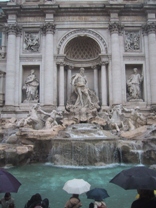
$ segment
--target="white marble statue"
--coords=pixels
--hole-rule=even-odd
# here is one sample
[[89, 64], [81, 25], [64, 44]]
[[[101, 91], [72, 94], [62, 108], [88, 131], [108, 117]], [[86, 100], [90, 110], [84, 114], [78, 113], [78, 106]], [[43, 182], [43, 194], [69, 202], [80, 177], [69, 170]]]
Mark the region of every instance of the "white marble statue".
[[30, 128], [31, 127], [36, 130], [42, 129], [44, 125], [44, 122], [40, 116], [40, 113], [39, 115], [38, 110], [40, 105], [38, 104], [34, 104], [30, 110], [29, 113], [26, 118], [21, 119], [17, 124], [18, 127], [23, 127], [21, 126], [27, 127], [27, 124]]
[[84, 68], [80, 68], [80, 73], [75, 74], [72, 78], [72, 85], [74, 86], [76, 94], [77, 94], [77, 98], [75, 104], [77, 106], [81, 105], [82, 106], [84, 107], [85, 106], [87, 107], [88, 104], [91, 105], [93, 104], [91, 100], [91, 98], [89, 94], [89, 88], [87, 87], [87, 83], [88, 83], [86, 78], [84, 74], [85, 70]]
[[124, 128], [124, 124], [123, 124], [125, 117], [122, 111], [123, 108], [121, 104], [120, 105], [116, 105], [111, 109], [109, 113], [105, 113], [107, 112], [104, 113], [108, 116], [108, 122], [107, 120], [108, 126], [112, 129], [116, 129], [117, 132], [120, 132], [120, 128], [124, 129], [122, 128]]
[[54, 126], [59, 125], [57, 121], [56, 120], [57, 116], [61, 117], [62, 119], [62, 112], [56, 111], [57, 110], [52, 110], [52, 112], [48, 113], [44, 111], [40, 108], [39, 107], [39, 111], [43, 114], [49, 116], [46, 118], [45, 125], [45, 129], [50, 129]]
[[138, 111], [140, 110], [139, 106], [134, 107], [136, 108], [128, 109], [123, 107], [123, 109], [125, 112], [129, 112], [130, 113], [130, 117], [128, 119], [129, 130], [133, 130], [141, 126], [146, 125], [146, 120], [147, 120], [144, 115], [140, 112]]
[[36, 79], [35, 71], [33, 68], [30, 73], [26, 79], [25, 84], [23, 87], [24, 90], [26, 90], [26, 100], [23, 101], [25, 102], [38, 102], [39, 96], [38, 88], [39, 86], [39, 82], [37, 78]]
[[129, 98], [129, 100], [134, 99], [141, 99], [141, 89], [140, 85], [143, 80], [143, 75], [141, 75], [138, 73], [138, 69], [136, 68], [133, 69], [134, 73], [127, 79], [128, 92]]

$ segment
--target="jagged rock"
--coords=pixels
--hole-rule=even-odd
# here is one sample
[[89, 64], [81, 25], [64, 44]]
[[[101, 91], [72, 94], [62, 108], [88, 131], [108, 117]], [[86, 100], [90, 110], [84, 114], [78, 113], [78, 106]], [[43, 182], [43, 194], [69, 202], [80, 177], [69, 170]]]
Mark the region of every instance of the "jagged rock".
[[0, 166], [3, 166], [7, 164], [13, 165], [13, 166], [21, 164], [26, 163], [26, 162], [33, 152], [33, 146], [27, 145], [29, 146], [21, 146], [23, 145], [18, 146], [16, 143], [16, 145], [6, 144], [8, 143], [2, 144], [4, 143], [0, 144]]
[[19, 143], [18, 142], [18, 138], [16, 134], [14, 134], [10, 135], [6, 140], [6, 143], [15, 144]]

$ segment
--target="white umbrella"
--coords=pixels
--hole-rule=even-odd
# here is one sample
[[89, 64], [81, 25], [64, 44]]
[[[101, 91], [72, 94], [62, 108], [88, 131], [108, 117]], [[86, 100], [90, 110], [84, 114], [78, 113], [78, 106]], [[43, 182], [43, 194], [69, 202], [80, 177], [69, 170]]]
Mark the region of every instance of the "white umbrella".
[[69, 180], [64, 184], [63, 189], [64, 190], [68, 193], [71, 194], [81, 194], [86, 192], [90, 190], [90, 186], [91, 186], [88, 182], [83, 180], [84, 179], [71, 179], [73, 180]]

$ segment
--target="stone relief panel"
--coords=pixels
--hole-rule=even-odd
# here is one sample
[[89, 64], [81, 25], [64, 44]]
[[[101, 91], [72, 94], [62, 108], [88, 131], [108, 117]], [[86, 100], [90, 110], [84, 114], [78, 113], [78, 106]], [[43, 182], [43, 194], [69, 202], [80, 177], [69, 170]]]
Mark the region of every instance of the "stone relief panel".
[[23, 66], [23, 72], [22, 89], [22, 102], [25, 103], [38, 103], [39, 101], [39, 70], [39, 66]]
[[125, 36], [124, 40], [125, 52], [133, 52], [137, 51], [136, 52], [141, 50], [140, 36], [140, 32], [138, 31], [125, 31]]
[[40, 37], [39, 32], [26, 32], [24, 33], [23, 48], [24, 52], [39, 52], [40, 44]]
[[132, 101], [136, 102], [140, 102], [143, 101], [143, 79], [144, 81], [143, 71], [141, 65], [137, 66], [134, 65], [134, 66], [127, 65], [126, 68], [126, 79], [127, 101], [132, 102], [130, 101], [134, 102]]

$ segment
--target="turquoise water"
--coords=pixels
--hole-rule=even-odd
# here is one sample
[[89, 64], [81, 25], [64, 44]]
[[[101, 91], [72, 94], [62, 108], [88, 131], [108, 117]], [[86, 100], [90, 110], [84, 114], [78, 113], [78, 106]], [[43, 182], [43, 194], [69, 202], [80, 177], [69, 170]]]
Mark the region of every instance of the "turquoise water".
[[[66, 181], [75, 178], [81, 178], [85, 180], [91, 184], [91, 189], [96, 187], [105, 188], [110, 196], [110, 197], [105, 199], [108, 208], [130, 208], [132, 201], [134, 201], [136, 194], [136, 190], [125, 190], [116, 185], [109, 182], [114, 176], [122, 170], [130, 167], [131, 166], [117, 165], [112, 165], [104, 167], [95, 168], [91, 167], [83, 168], [59, 167], [55, 167], [50, 164], [33, 164], [29, 165], [18, 167], [11, 168], [7, 170], [14, 175], [22, 184], [19, 189], [18, 193], [12, 193], [12, 195], [15, 200], [16, 208], [23, 208], [28, 199], [35, 193], [40, 193], [43, 198], [47, 197], [50, 202], [50, 208], [63, 208], [65, 203], [71, 195], [65, 192], [62, 188]], [[88, 208], [89, 203], [93, 201], [91, 199], [87, 199], [86, 194], [81, 194], [80, 198], [84, 208]], [[4, 194], [0, 194], [1, 198]]]

